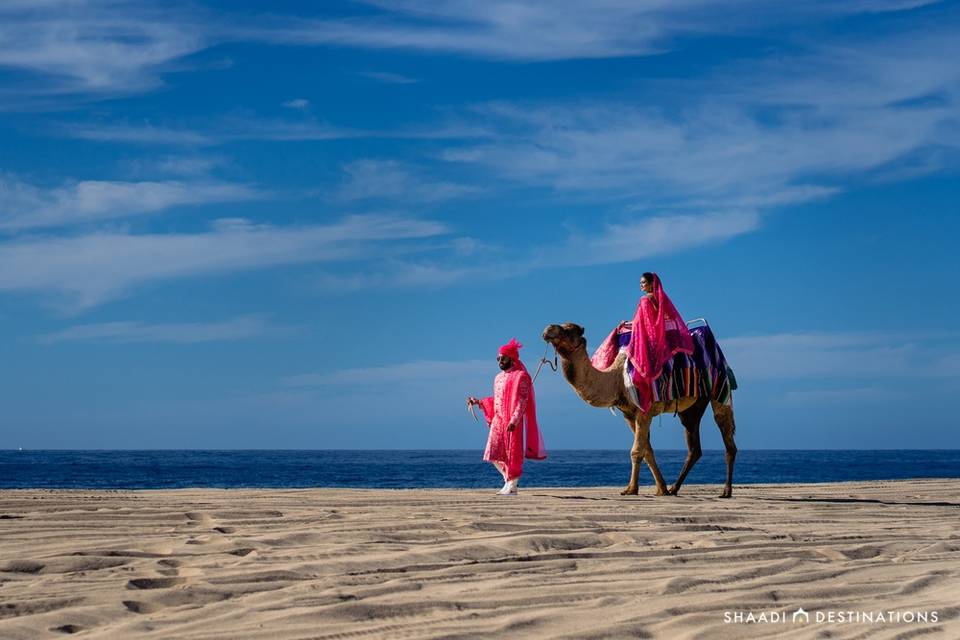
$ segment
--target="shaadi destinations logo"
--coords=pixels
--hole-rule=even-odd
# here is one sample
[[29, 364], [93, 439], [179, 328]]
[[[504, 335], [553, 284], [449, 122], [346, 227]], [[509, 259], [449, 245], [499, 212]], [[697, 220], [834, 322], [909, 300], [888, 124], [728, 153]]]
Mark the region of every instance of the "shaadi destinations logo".
[[795, 610], [769, 610], [753, 611], [733, 610], [723, 611], [724, 624], [782, 624], [793, 625], [816, 624], [934, 624], [939, 621], [938, 611], [914, 610], [860, 610], [822, 609], [809, 611], [800, 606]]

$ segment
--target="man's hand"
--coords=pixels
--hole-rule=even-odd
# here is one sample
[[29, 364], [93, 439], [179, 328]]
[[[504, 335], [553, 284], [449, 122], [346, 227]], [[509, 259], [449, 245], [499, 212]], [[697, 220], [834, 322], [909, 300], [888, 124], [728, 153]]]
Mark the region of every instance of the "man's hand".
[[508, 425], [507, 430], [509, 432], [513, 432], [515, 429], [516, 425], [512, 423]]
[[469, 396], [466, 401], [468, 407], [472, 405], [479, 405], [480, 401], [476, 398], [472, 396]]

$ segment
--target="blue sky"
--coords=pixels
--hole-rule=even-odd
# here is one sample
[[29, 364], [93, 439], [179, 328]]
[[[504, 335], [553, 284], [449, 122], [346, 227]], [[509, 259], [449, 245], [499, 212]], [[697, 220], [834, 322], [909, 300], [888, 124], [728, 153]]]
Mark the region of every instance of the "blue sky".
[[[463, 398], [490, 389], [497, 346], [516, 335], [531, 369], [545, 349], [538, 335], [549, 322], [584, 324], [592, 348], [636, 307], [640, 272], [657, 271], [685, 317], [708, 317], [741, 382], [735, 398], [740, 448], [959, 448], [960, 434], [952, 401], [960, 391], [956, 239], [960, 231], [960, 10], [955, 3], [896, 0], [710, 3], [698, 0], [570, 2], [378, 0], [367, 2], [173, 2], [12, 0], [0, 5], [0, 310], [3, 405], [0, 448], [481, 448], [486, 432], [464, 411]], [[559, 448], [621, 448], [630, 444], [623, 420], [585, 405], [549, 370], [536, 383], [547, 445]], [[681, 428], [669, 415], [653, 428], [654, 447], [683, 448]], [[710, 419], [703, 426], [705, 447], [722, 446]]]

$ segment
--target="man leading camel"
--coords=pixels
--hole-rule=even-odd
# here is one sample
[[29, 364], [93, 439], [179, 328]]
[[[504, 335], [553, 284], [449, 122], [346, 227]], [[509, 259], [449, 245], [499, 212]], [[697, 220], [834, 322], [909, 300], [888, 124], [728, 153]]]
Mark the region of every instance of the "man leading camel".
[[[535, 396], [530, 376], [519, 357], [519, 349], [523, 346], [515, 339], [499, 348], [497, 360], [501, 371], [494, 379], [494, 395], [481, 400], [471, 396], [467, 399], [468, 406], [480, 405], [490, 429], [483, 459], [494, 464], [504, 479], [504, 485], [497, 495], [516, 495], [524, 458], [541, 460], [547, 457], [536, 418]], [[524, 434], [526, 438], [526, 447], [524, 447]]]

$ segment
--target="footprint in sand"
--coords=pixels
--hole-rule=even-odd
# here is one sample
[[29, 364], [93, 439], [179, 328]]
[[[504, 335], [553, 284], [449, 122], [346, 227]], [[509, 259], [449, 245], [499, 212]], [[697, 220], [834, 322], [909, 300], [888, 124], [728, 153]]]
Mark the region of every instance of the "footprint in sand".
[[127, 586], [128, 589], [148, 590], [151, 589], [164, 589], [186, 583], [185, 579], [178, 577], [163, 577], [161, 578], [139, 578], [128, 581]]
[[[227, 526], [221, 526], [209, 513], [201, 511], [193, 511], [184, 514], [188, 520], [186, 526], [205, 528], [212, 532], [223, 535], [233, 533], [235, 528]], [[187, 540], [185, 544], [198, 545], [204, 545], [219, 542], [220, 540], [217, 536], [206, 534], [200, 534], [194, 535]]]
[[167, 591], [156, 597], [154, 601], [125, 600], [121, 603], [130, 612], [141, 614], [151, 614], [170, 607], [177, 607], [185, 605], [200, 606], [224, 601], [234, 597], [232, 593], [218, 591], [207, 588], [189, 586], [183, 589]]
[[[221, 525], [207, 512], [188, 512], [184, 514], [188, 518], [187, 526], [198, 526], [206, 528], [213, 532], [223, 535], [231, 534], [236, 532], [236, 527]], [[186, 544], [207, 544], [214, 541], [213, 537], [209, 535], [198, 535], [188, 540]]]
[[[165, 577], [163, 578], [142, 578], [130, 580], [127, 584], [127, 589], [146, 590], [166, 589], [184, 584], [188, 581], [181, 577]], [[147, 614], [154, 613], [162, 609], [166, 608], [167, 605], [155, 602], [148, 602], [133, 600], [125, 600], [121, 604], [129, 611], [140, 614]], [[171, 566], [172, 571], [178, 571], [179, 562], [175, 560], [169, 560], [165, 562]]]
[[50, 631], [63, 633], [68, 634], [73, 634], [85, 630], [85, 628], [79, 625], [73, 624], [66, 624], [57, 627], [53, 627], [49, 629]]
[[17, 573], [34, 574], [40, 572], [45, 566], [44, 564], [30, 560], [14, 560], [9, 562], [4, 566], [0, 568], [1, 572]]
[[162, 605], [146, 602], [125, 600], [122, 603], [126, 609], [132, 612], [140, 614], [151, 614], [164, 608]]
[[184, 514], [188, 520], [187, 525], [190, 526], [208, 526], [211, 524], [212, 520], [211, 516], [205, 512], [188, 512]]

